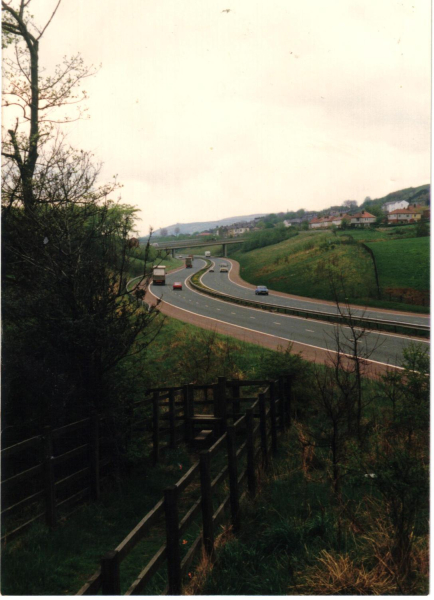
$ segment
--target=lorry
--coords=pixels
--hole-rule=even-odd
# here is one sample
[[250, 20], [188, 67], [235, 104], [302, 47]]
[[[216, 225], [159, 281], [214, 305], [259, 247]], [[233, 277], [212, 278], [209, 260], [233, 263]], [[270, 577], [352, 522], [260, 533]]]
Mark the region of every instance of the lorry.
[[205, 256], [206, 258], [210, 258], [211, 256], [211, 252], [209, 251], [205, 251]]
[[153, 268], [152, 284], [157, 285], [165, 285], [166, 273], [166, 266], [162, 265], [154, 265]]
[[185, 267], [188, 268], [192, 268], [193, 266], [193, 255], [190, 255], [186, 257], [185, 262]]

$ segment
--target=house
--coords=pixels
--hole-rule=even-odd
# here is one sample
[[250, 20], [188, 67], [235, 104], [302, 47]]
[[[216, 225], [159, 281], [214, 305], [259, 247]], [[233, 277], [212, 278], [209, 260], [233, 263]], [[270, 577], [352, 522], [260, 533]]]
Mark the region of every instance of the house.
[[320, 218], [314, 217], [309, 223], [309, 229], [316, 229], [321, 228], [326, 226], [324, 218]]
[[388, 214], [388, 224], [407, 223], [413, 223], [421, 219], [421, 212], [414, 209], [397, 209]]
[[367, 227], [372, 224], [375, 224], [377, 217], [371, 214], [366, 211], [361, 212], [350, 216], [350, 221], [351, 225], [355, 225], [357, 227]]
[[231, 236], [238, 236], [250, 231], [252, 228], [252, 224], [245, 222], [241, 222], [239, 223], [234, 223], [232, 226], [228, 227], [228, 235]]
[[298, 225], [302, 223], [305, 219], [303, 218], [295, 218], [291, 219], [288, 219], [283, 221], [285, 227], [289, 227], [293, 225]]
[[382, 210], [387, 213], [391, 213], [393, 211], [400, 209], [405, 209], [409, 207], [409, 202], [408, 202], [404, 200], [399, 200], [401, 201], [391, 201], [387, 202], [382, 205]]

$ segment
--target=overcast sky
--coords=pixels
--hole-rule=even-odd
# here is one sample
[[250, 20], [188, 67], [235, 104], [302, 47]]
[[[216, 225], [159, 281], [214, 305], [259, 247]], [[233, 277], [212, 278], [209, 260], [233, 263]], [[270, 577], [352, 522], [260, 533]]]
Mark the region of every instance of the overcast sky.
[[[366, 196], [378, 197], [402, 188], [430, 182], [430, 31], [431, 27], [430, 0], [397, 1], [393, 0], [197, 0], [103, 0], [64, 0], [41, 42], [41, 64], [55, 64], [66, 54], [81, 53], [86, 63], [103, 64], [96, 77], [86, 81], [90, 120], [68, 125], [70, 141], [94, 154], [103, 164], [102, 180], [117, 174], [123, 185], [122, 200], [141, 208], [140, 233], [177, 222], [205, 221], [237, 215], [305, 209], [321, 209], [349, 198], [362, 202]], [[57, 0], [32, 0], [32, 11], [41, 23]]]

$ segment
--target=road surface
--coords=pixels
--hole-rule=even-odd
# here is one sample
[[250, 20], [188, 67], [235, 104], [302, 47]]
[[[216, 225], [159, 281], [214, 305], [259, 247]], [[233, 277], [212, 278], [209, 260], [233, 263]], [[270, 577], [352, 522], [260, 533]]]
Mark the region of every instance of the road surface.
[[[193, 269], [182, 268], [166, 276], [166, 286], [151, 285], [148, 294], [148, 300], [153, 297], [163, 299], [162, 311], [174, 317], [248, 341], [261, 344], [271, 348], [286, 347], [289, 342], [294, 342], [294, 351], [301, 351], [304, 358], [325, 362], [328, 356], [336, 350], [336, 334], [338, 330], [342, 343], [352, 344], [351, 329], [329, 323], [265, 311], [236, 305], [210, 297], [195, 291], [185, 282], [191, 275], [205, 266], [205, 260], [195, 258]], [[429, 349], [429, 341], [389, 333], [369, 332], [359, 343], [359, 353], [369, 357], [369, 362], [379, 367], [390, 366], [401, 366], [403, 358], [403, 351], [410, 343], [418, 342]], [[205, 275], [204, 282], [208, 284], [208, 279], [213, 277], [215, 289], [232, 289], [236, 286], [228, 281], [228, 274], [217, 272]], [[183, 290], [172, 290], [172, 284], [176, 281], [183, 282]], [[251, 297], [257, 298], [251, 291]], [[217, 262], [225, 262], [223, 258]]]
[[[298, 297], [282, 293], [270, 291], [268, 296], [261, 295], [257, 297], [254, 293], [255, 286], [243, 281], [238, 274], [238, 263], [222, 258], [211, 259], [215, 265], [215, 273], [207, 272], [202, 278], [203, 283], [212, 289], [235, 297], [283, 306], [336, 314], [338, 311], [335, 303]], [[400, 322], [404, 323], [425, 325], [429, 325], [429, 315], [422, 315], [382, 309], [362, 309], [358, 306], [351, 309], [354, 315]], [[230, 265], [229, 275], [219, 272], [219, 266], [224, 263]], [[342, 310], [345, 311], [345, 307], [341, 306]]]

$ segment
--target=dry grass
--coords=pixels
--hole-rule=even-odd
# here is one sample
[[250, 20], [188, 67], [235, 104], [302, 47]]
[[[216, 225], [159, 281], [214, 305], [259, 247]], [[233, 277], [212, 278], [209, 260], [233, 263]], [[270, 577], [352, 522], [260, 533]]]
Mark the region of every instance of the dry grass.
[[302, 594], [323, 595], [385, 595], [424, 594], [428, 593], [429, 561], [428, 545], [426, 537], [412, 534], [406, 563], [409, 567], [405, 569], [395, 560], [395, 542], [390, 525], [386, 516], [382, 514], [381, 507], [368, 502], [361, 518], [369, 532], [362, 534], [360, 529], [354, 532], [358, 537], [358, 542], [353, 554], [343, 553], [333, 553], [322, 550], [315, 564], [299, 575], [301, 583], [300, 590]]
[[379, 564], [369, 570], [363, 565], [356, 565], [348, 555], [333, 555], [323, 549], [316, 565], [307, 570], [303, 578], [303, 584], [299, 587], [304, 594], [327, 595], [381, 595], [393, 593], [396, 589], [392, 575]]
[[[213, 566], [213, 562], [207, 555], [203, 546], [202, 548], [202, 553], [200, 561], [193, 571], [189, 573], [189, 581], [183, 586], [183, 595], [200, 595], [206, 581]], [[232, 526], [222, 526], [222, 532], [215, 538], [215, 549], [217, 550], [222, 547], [228, 542], [234, 539], [234, 535], [232, 530]]]

